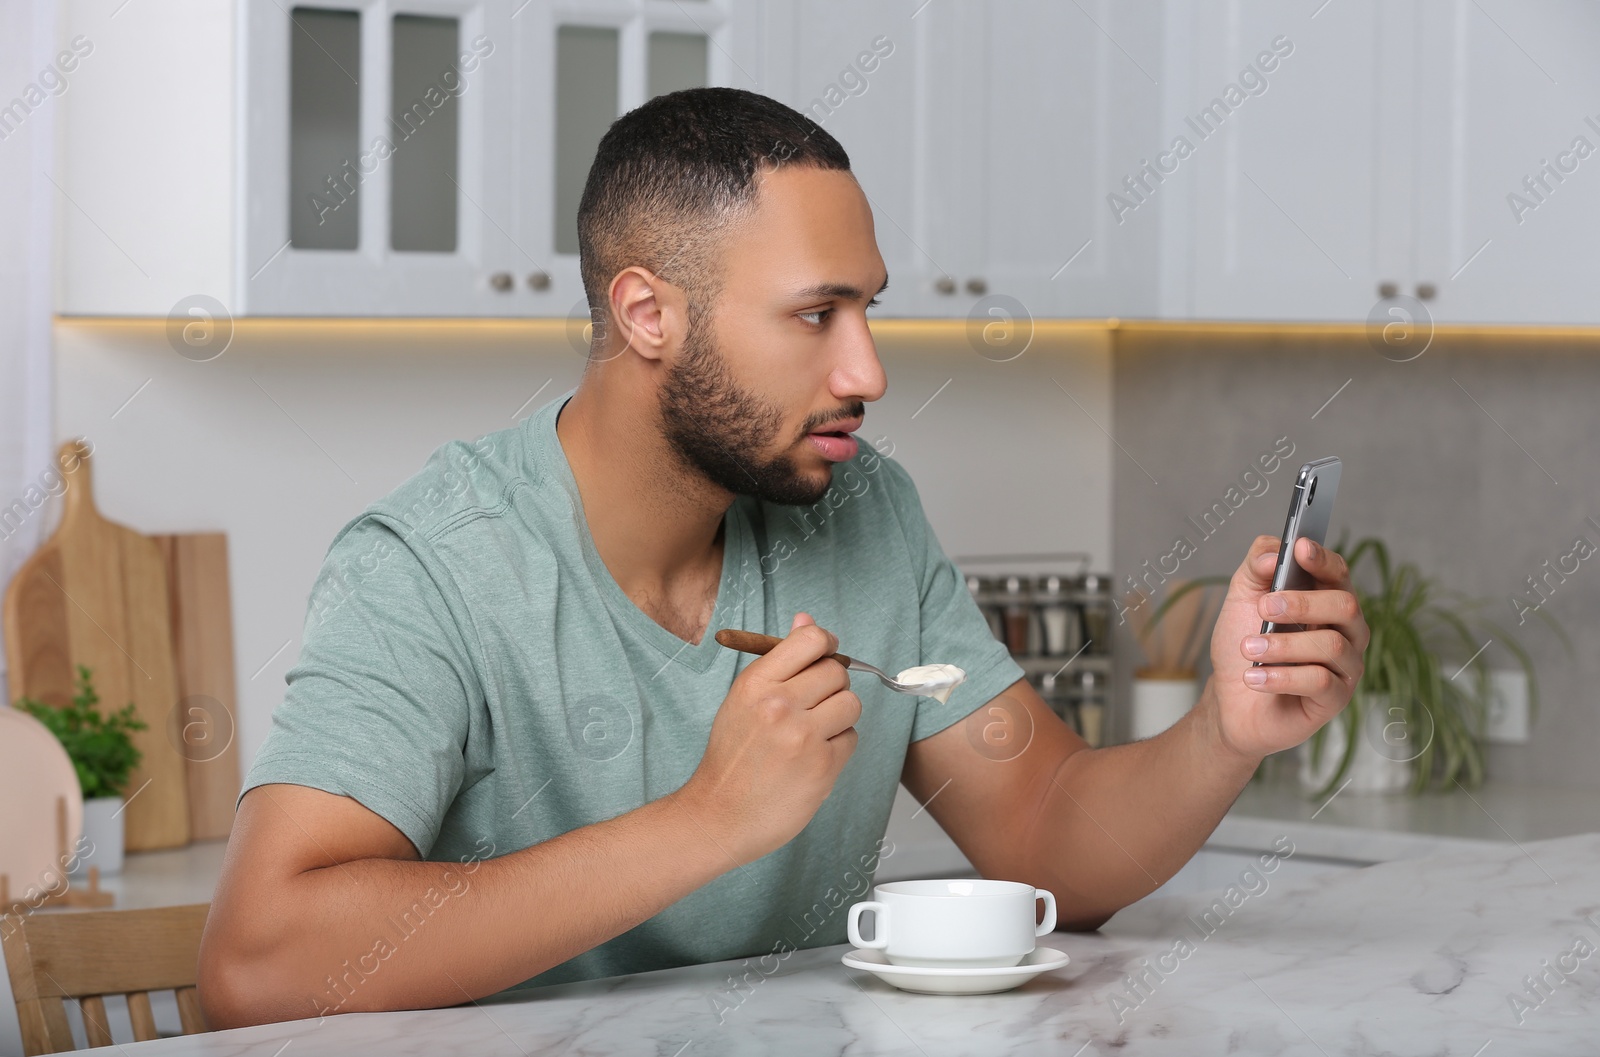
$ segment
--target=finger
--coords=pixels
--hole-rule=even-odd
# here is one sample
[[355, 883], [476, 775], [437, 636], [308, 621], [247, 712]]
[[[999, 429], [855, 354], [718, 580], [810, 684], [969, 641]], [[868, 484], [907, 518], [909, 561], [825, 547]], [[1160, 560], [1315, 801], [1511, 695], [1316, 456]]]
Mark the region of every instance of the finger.
[[795, 614], [792, 622], [790, 632], [798, 627], [809, 624], [814, 624], [815, 622], [808, 614], [802, 611]]
[[1241, 643], [1241, 654], [1250, 660], [1270, 664], [1323, 664], [1347, 683], [1351, 683], [1359, 672], [1359, 655], [1351, 642], [1334, 628], [1247, 636]]
[[1321, 590], [1273, 592], [1262, 596], [1258, 603], [1258, 613], [1265, 619], [1281, 624], [1309, 624], [1331, 626], [1348, 633], [1347, 637], [1354, 637], [1354, 630], [1361, 620], [1361, 611], [1355, 595], [1348, 590], [1330, 588]]
[[1299, 537], [1295, 544], [1295, 561], [1319, 583], [1335, 587], [1349, 587], [1349, 568], [1340, 554], [1306, 537]]
[[[795, 625], [788, 635], [767, 653], [751, 664], [751, 670], [760, 666], [760, 674], [776, 682], [788, 681], [821, 658], [837, 650], [837, 640], [833, 635], [812, 622]], [[834, 662], [833, 667], [843, 667]]]
[[1267, 535], [1258, 535], [1252, 543], [1235, 579], [1242, 579], [1246, 586], [1262, 591], [1270, 588], [1280, 542], [1278, 537]]
[[813, 728], [824, 738], [831, 738], [852, 727], [859, 721], [862, 711], [860, 699], [854, 692], [847, 689], [831, 694], [810, 711]]
[[857, 747], [859, 740], [859, 732], [852, 726], [828, 739], [828, 744], [833, 747], [835, 771], [843, 768]]
[[1299, 696], [1312, 701], [1317, 707], [1317, 711], [1331, 714], [1341, 708], [1346, 698], [1346, 689], [1341, 679], [1328, 668], [1317, 664], [1306, 664], [1280, 667], [1253, 667], [1245, 669], [1242, 677], [1247, 687], [1263, 693]]
[[819, 658], [787, 681], [785, 685], [791, 697], [803, 708], [814, 709], [831, 696], [837, 693], [851, 689], [850, 671], [836, 661]]

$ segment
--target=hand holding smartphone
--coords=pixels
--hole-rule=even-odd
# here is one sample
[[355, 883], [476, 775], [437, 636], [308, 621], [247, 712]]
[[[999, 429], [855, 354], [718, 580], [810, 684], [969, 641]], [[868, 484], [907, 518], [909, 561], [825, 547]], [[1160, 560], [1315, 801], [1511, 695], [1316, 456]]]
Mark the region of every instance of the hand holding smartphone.
[[[1288, 590], [1300, 591], [1314, 589], [1314, 578], [1300, 567], [1294, 556], [1294, 542], [1303, 535], [1324, 546], [1342, 469], [1341, 461], [1335, 456], [1307, 462], [1300, 468], [1293, 492], [1271, 586], [1273, 592]], [[1260, 633], [1304, 631], [1306, 626], [1298, 624], [1278, 624], [1265, 619]], [[1263, 666], [1258, 660], [1252, 666]]]

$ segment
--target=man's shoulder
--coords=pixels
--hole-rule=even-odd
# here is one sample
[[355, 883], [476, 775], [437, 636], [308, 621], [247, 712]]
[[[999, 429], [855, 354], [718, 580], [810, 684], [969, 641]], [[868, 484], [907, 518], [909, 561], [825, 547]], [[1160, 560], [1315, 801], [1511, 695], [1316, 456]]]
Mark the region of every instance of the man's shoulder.
[[524, 423], [480, 436], [474, 440], [454, 439], [436, 448], [418, 471], [372, 505], [357, 519], [372, 518], [391, 523], [402, 535], [434, 541], [461, 523], [480, 517], [496, 517], [510, 507], [515, 489], [529, 483], [528, 461], [524, 456]]

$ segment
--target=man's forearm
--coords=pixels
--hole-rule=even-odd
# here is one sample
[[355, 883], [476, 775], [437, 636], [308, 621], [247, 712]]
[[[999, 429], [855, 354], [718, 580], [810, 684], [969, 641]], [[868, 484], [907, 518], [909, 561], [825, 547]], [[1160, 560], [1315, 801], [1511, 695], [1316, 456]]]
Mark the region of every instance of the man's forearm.
[[276, 904], [217, 908], [234, 919], [221, 923], [216, 948], [201, 952], [201, 993], [211, 1028], [349, 1012], [453, 1005], [497, 992], [547, 970], [631, 928], [738, 864], [722, 846], [700, 808], [675, 793], [612, 819], [583, 827], [509, 855], [460, 863], [367, 858], [306, 871], [281, 884], [245, 886], [241, 903], [258, 893]]
[[1063, 910], [1064, 927], [1095, 928], [1118, 910], [1154, 890], [1177, 872], [1204, 843], [1250, 778], [1259, 760], [1243, 758], [1222, 744], [1217, 733], [1217, 707], [1209, 680], [1198, 704], [1182, 720], [1157, 737], [1125, 745], [1076, 752], [1066, 759], [1053, 778], [1032, 830], [1030, 876], [1041, 879], [1033, 883], [1052, 887]]

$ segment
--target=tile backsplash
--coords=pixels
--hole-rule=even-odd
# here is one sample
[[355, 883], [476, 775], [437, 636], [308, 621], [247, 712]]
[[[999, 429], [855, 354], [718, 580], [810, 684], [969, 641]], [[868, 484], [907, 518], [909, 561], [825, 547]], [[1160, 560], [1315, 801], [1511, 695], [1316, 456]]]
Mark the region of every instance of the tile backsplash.
[[[1600, 786], [1600, 715], [1595, 706], [1600, 660], [1592, 646], [1600, 627], [1600, 561], [1578, 559], [1574, 551], [1600, 552], [1600, 467], [1600, 417], [1593, 412], [1600, 381], [1600, 340], [1591, 337], [1443, 334], [1416, 360], [1400, 363], [1379, 355], [1360, 332], [1133, 328], [1116, 334], [1114, 389], [1116, 452], [1113, 464], [1115, 567], [1118, 578], [1177, 567], [1176, 576], [1233, 572], [1255, 534], [1280, 534], [1295, 472], [1302, 461], [1337, 454], [1345, 464], [1330, 539], [1375, 535], [1385, 540], [1396, 560], [1411, 560], [1449, 587], [1489, 601], [1484, 613], [1519, 636], [1537, 665], [1542, 706], [1528, 745], [1490, 747], [1489, 774], [1507, 782]], [[1570, 656], [1544, 622], [1526, 614], [1539, 604], [1574, 640]], [[1183, 562], [1161, 561], [1184, 535], [1196, 544]], [[1514, 659], [1494, 642], [1486, 652], [1495, 667], [1515, 665]], [[1261, 457], [1290, 444], [1293, 451], [1269, 473]], [[1124, 626], [1118, 653], [1130, 667], [1137, 650]]]

